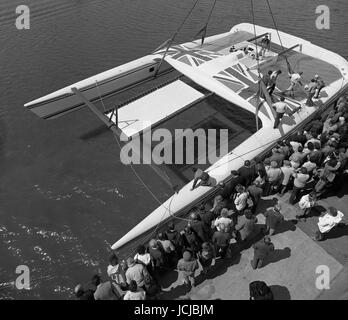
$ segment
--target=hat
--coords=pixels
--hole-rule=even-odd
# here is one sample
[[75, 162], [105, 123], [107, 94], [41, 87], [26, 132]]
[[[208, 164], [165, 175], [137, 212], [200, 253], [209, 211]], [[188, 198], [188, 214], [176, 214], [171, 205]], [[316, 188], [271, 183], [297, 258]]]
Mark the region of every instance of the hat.
[[185, 251], [183, 254], [183, 259], [186, 261], [190, 261], [191, 259], [191, 253], [189, 251]]
[[271, 164], [270, 164], [272, 168], [277, 168], [278, 166], [277, 162], [275, 161], [271, 161]]
[[128, 259], [127, 257], [127, 266], [130, 267], [135, 263], [135, 262], [133, 257], [129, 257]]

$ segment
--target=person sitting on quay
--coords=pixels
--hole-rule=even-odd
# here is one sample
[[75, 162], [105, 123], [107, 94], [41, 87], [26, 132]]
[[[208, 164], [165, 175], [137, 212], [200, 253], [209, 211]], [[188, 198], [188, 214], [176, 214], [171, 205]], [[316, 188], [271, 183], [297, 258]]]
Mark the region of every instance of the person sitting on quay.
[[318, 226], [318, 230], [312, 238], [317, 241], [321, 241], [325, 240], [326, 237], [329, 232], [335, 227], [341, 224], [342, 226], [342, 222], [344, 215], [342, 212], [333, 207], [329, 207], [329, 209], [320, 216], [319, 219], [317, 226]]
[[131, 280], [129, 285], [129, 289], [126, 293], [123, 299], [124, 300], [146, 300], [146, 293], [144, 290], [144, 289], [138, 287], [137, 283], [135, 280]]
[[266, 236], [258, 242], [253, 245], [254, 252], [254, 256], [252, 262], [251, 260], [251, 265], [253, 269], [262, 268], [266, 259], [274, 250], [274, 244], [271, 242], [271, 238], [268, 236]]
[[296, 217], [299, 221], [300, 220], [306, 221], [306, 218], [313, 208], [315, 207], [317, 199], [316, 193], [313, 191], [308, 194], [303, 196], [302, 197], [299, 202], [299, 206], [302, 211], [302, 214], [300, 215], [296, 215]]
[[281, 213], [281, 208], [280, 204], [276, 204], [274, 207], [268, 208], [264, 214], [266, 221], [265, 220], [266, 227], [265, 234], [269, 234], [270, 236], [274, 235], [278, 226], [284, 221], [284, 217]]
[[190, 251], [186, 251], [183, 253], [183, 257], [179, 260], [177, 265], [177, 269], [179, 273], [179, 277], [181, 277], [185, 285], [194, 287], [195, 285], [195, 272], [199, 267], [197, 260], [192, 255]]

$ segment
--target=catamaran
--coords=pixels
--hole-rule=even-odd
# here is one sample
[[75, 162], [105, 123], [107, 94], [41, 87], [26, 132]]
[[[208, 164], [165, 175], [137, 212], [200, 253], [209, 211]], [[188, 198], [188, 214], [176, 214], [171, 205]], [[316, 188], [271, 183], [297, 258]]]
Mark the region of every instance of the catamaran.
[[[195, 125], [203, 124], [203, 117], [214, 117], [219, 120], [222, 127], [228, 127], [228, 122], [239, 116], [237, 112], [243, 112], [256, 119], [256, 132], [244, 132], [241, 124], [235, 135], [239, 135], [239, 143], [233, 145], [227, 153], [205, 170], [219, 183], [229, 180], [231, 170], [237, 170], [243, 165], [245, 160], [251, 160], [268, 150], [278, 141], [297, 129], [320, 109], [325, 109], [347, 89], [348, 77], [348, 62], [341, 56], [305, 40], [277, 30], [247, 23], [235, 25], [229, 32], [175, 45], [170, 41], [151, 54], [68, 86], [24, 105], [42, 119], [53, 119], [87, 107], [118, 136], [122, 134], [132, 140], [153, 128], [162, 126], [171, 121], [175, 121], [187, 112], [194, 112], [197, 121]], [[130, 231], [112, 245], [112, 249], [119, 250], [131, 242], [138, 241], [159, 226], [179, 216], [194, 205], [213, 194], [215, 188], [210, 186], [201, 186], [191, 191], [192, 180], [177, 191]], [[293, 96], [281, 95], [289, 85], [289, 73], [302, 71], [303, 82], [308, 83], [317, 74], [324, 80], [326, 85], [315, 102], [315, 106], [306, 106], [307, 95], [304, 90], [296, 88]], [[96, 105], [99, 101], [109, 99], [144, 86], [146, 84], [154, 87], [132, 98], [102, 110]], [[272, 106], [281, 96], [285, 96], [285, 101], [293, 111], [283, 117], [278, 127], [273, 129], [276, 113]], [[281, 70], [273, 97], [269, 95], [261, 78], [270, 70]], [[262, 46], [261, 41], [267, 35], [270, 40], [269, 47], [261, 53]], [[204, 103], [213, 97], [219, 102], [209, 108]], [[159, 166], [150, 166], [165, 180]], [[158, 83], [174, 74], [174, 78]]]

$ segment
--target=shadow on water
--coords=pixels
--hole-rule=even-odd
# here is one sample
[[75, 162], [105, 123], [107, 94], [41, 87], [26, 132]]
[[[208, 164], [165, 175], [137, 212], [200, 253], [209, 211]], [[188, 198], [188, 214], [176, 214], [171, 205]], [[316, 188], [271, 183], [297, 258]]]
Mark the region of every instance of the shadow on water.
[[104, 134], [110, 131], [105, 125], [102, 125], [85, 133], [79, 136], [81, 137], [78, 137], [82, 140], [87, 140], [99, 137], [99, 136]]
[[273, 294], [274, 298], [274, 300], [291, 300], [291, 296], [289, 291], [285, 286], [275, 285], [268, 286], [271, 290]]

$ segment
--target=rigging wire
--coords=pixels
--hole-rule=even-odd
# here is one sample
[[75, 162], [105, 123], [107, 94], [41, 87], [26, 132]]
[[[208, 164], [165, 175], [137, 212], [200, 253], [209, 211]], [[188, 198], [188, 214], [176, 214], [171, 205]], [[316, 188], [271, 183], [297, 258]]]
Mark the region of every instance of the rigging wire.
[[[283, 51], [284, 51], [284, 47], [282, 42], [278, 28], [273, 14], [269, 0], [266, 0], [269, 10], [271, 16], [279, 39], [279, 41]], [[286, 56], [284, 55], [285, 60], [286, 60], [288, 71], [291, 75], [293, 72], [293, 71], [289, 62]]]
[[[173, 194], [169, 203], [168, 207], [165, 206], [163, 202], [160, 201], [150, 188], [140, 176], [135, 169], [132, 163], [130, 163], [130, 167], [136, 177], [141, 183], [144, 187], [149, 193], [156, 202], [165, 209], [165, 210], [160, 220], [153, 231], [146, 237], [146, 241], [153, 238], [153, 237], [157, 232], [158, 229], [164, 218], [167, 213], [168, 212], [171, 217], [180, 220], [188, 222], [191, 220], [175, 216], [173, 212], [171, 210], [171, 205], [173, 200], [176, 195], [176, 193]], [[97, 81], [96, 80], [96, 85], [101, 103], [105, 112], [106, 112], [106, 108], [105, 106], [101, 95], [99, 86]], [[121, 149], [121, 145], [120, 142], [115, 134], [113, 132], [113, 136], [116, 141], [119, 148]], [[129, 257], [134, 254], [134, 253], [136, 249], [135, 249], [131, 251], [131, 253], [126, 257]], [[170, 179], [166, 172], [165, 173], [168, 179]], [[144, 242], [144, 239], [141, 239], [141, 242]]]
[[162, 57], [160, 62], [154, 75], [154, 77], [156, 77], [166, 56], [168, 52], [168, 51], [175, 39], [178, 34], [181, 30], [186, 21], [189, 17], [198, 3], [199, 1], [200, 0], [196, 0], [194, 4], [189, 11], [178, 28], [174, 33], [172, 37], [165, 42], [166, 46], [166, 49]]
[[201, 39], [201, 47], [203, 44], [206, 36], [207, 30], [207, 28], [212, 15], [214, 9], [217, 2], [217, 0], [214, 0], [214, 2], [209, 13], [207, 20], [203, 28], [201, 28], [197, 34], [196, 33], [195, 38], [202, 34]]
[[[260, 66], [259, 59], [258, 46], [257, 41], [255, 41], [256, 51], [257, 68], [258, 72], [258, 88], [256, 106], [255, 118], [256, 124], [256, 133], [259, 129], [258, 118], [258, 113], [260, 104], [261, 84], [260, 82], [261, 80]], [[252, 18], [253, 23], [254, 35], [255, 39], [257, 37], [256, 33], [255, 18], [254, 11], [253, 0], [251, 0]]]

